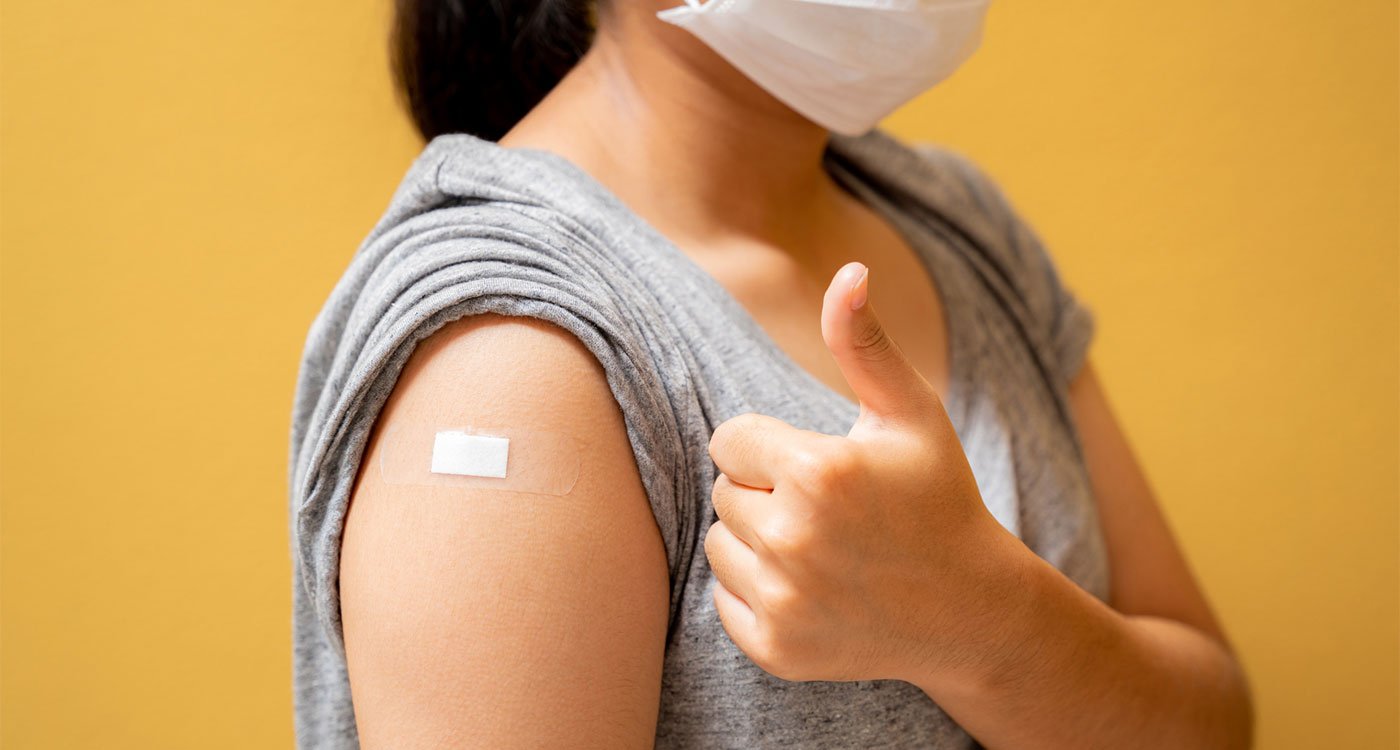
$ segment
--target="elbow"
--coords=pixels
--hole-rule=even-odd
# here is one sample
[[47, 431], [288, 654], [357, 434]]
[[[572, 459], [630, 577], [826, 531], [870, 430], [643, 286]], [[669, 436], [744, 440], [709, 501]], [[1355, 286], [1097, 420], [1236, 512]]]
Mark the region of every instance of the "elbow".
[[1226, 651], [1228, 665], [1222, 690], [1223, 726], [1219, 734], [1221, 741], [1220, 746], [1226, 750], [1253, 750], [1255, 738], [1256, 710], [1254, 697], [1248, 676], [1238, 657]]
[[1252, 750], [1254, 743], [1256, 712], [1252, 690], [1242, 668], [1239, 668], [1240, 677], [1237, 692], [1240, 706], [1239, 713], [1240, 717], [1236, 747], [1242, 750]]

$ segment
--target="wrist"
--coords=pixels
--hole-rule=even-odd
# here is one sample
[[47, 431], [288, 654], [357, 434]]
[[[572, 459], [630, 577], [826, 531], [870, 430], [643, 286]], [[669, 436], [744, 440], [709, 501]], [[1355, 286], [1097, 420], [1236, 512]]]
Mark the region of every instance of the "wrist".
[[[1047, 583], [1047, 563], [988, 515], [995, 528], [985, 535], [972, 558], [968, 601], [957, 607], [952, 616], [961, 619], [953, 630], [958, 634], [955, 641], [945, 637], [930, 641], [941, 644], [938, 653], [916, 665], [916, 672], [909, 680], [940, 703], [944, 699], [995, 695], [1032, 676], [1042, 665], [1038, 656], [1053, 636], [1046, 627], [1053, 618], [1048, 605], [1051, 595]], [[944, 607], [942, 617], [949, 617], [949, 609]]]

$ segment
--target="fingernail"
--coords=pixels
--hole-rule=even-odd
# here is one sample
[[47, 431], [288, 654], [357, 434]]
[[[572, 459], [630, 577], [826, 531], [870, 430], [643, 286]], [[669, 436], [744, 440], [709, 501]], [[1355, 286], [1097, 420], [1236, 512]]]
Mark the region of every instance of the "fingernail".
[[868, 282], [869, 268], [864, 266], [861, 274], [852, 286], [852, 292], [850, 305], [853, 311], [861, 308], [867, 300], [868, 294]]

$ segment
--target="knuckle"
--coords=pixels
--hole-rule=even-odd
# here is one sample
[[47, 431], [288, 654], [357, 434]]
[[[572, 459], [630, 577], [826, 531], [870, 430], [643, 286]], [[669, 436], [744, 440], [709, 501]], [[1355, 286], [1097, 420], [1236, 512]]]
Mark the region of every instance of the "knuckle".
[[852, 480], [857, 479], [862, 467], [859, 455], [853, 451], [842, 447], [828, 451], [828, 455], [826, 461], [831, 480], [843, 487], [849, 484]]
[[766, 549], [779, 557], [788, 559], [801, 556], [809, 549], [812, 533], [807, 525], [786, 514], [776, 512], [757, 532], [760, 541]]
[[854, 467], [852, 458], [848, 452], [830, 447], [824, 442], [805, 446], [795, 451], [791, 458], [791, 473], [793, 481], [808, 494], [819, 496], [825, 496], [842, 488]]
[[717, 545], [723, 541], [721, 535], [729, 531], [723, 520], [717, 520], [710, 525], [706, 532], [705, 538], [705, 542], [708, 546], [712, 544]]
[[707, 557], [711, 562], [711, 567], [714, 568], [720, 559], [721, 551], [721, 534], [725, 531], [722, 520], [711, 525], [704, 536], [703, 543], [703, 548]]
[[893, 340], [879, 323], [873, 320], [867, 320], [854, 332], [852, 340], [852, 351], [860, 358], [871, 361], [878, 361], [886, 359], [892, 355], [897, 349]]
[[760, 580], [757, 584], [759, 588], [758, 597], [764, 610], [770, 621], [777, 623], [788, 623], [798, 616], [801, 603], [800, 593], [793, 585], [781, 580], [769, 578]]
[[826, 452], [811, 446], [805, 446], [791, 452], [789, 460], [789, 470], [794, 481], [801, 487], [805, 489], [820, 491], [826, 488], [831, 478]]

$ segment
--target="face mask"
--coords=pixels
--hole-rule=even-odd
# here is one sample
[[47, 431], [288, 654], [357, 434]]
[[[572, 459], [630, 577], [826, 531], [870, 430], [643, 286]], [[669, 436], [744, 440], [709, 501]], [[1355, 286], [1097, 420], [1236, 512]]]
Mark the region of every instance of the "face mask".
[[834, 132], [855, 136], [866, 132], [898, 107], [948, 77], [979, 47], [988, 0], [707, 0], [685, 0], [685, 5], [657, 12], [658, 18], [689, 31], [761, 87], [804, 116]]

